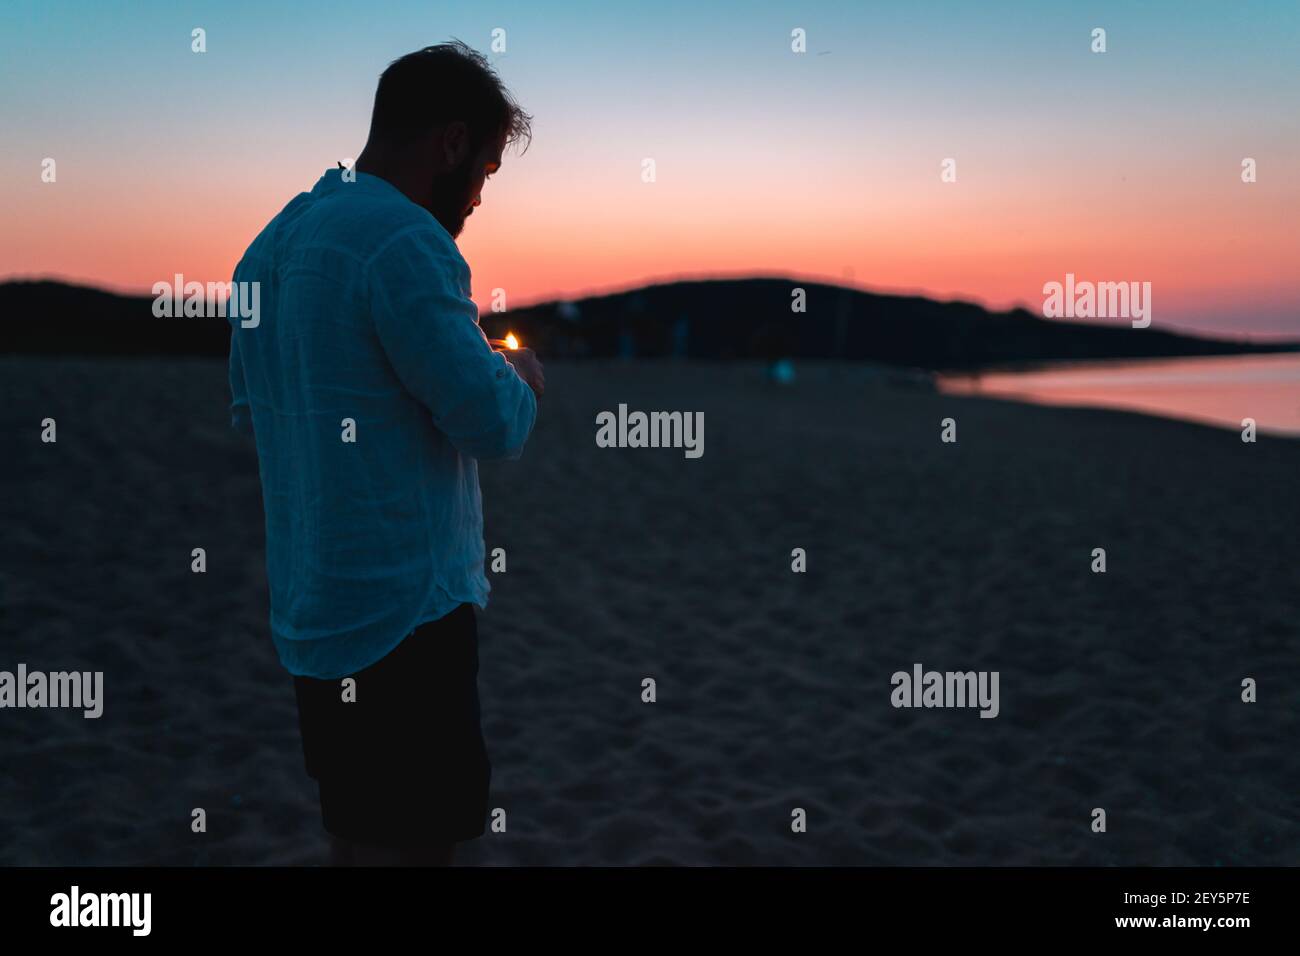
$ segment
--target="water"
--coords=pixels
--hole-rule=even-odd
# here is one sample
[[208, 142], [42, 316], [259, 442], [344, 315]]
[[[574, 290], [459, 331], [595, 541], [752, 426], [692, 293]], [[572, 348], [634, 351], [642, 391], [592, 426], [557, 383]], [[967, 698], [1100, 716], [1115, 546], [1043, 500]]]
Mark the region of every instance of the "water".
[[1009, 370], [939, 376], [939, 389], [948, 393], [1011, 399], [1049, 405], [1090, 406], [1130, 410], [1241, 430], [1243, 418], [1254, 418], [1260, 432], [1300, 436], [1300, 352], [1261, 355], [1221, 356], [1132, 361], [1120, 360], [1042, 365], [1017, 371]]

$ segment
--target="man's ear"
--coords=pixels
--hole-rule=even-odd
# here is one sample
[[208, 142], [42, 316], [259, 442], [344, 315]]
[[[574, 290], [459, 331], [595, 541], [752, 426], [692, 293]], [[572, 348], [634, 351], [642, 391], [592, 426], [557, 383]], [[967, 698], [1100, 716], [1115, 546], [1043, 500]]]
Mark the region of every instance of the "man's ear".
[[461, 165], [469, 157], [470, 147], [470, 139], [468, 127], [464, 121], [452, 121], [444, 127], [442, 139], [442, 158], [448, 168], [453, 169]]

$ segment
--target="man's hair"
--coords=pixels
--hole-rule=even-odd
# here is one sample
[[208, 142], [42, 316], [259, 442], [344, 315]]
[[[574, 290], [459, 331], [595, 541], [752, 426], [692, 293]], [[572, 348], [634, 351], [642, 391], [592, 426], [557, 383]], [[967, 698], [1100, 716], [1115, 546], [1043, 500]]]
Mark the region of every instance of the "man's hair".
[[414, 51], [392, 62], [381, 75], [376, 91], [369, 137], [372, 141], [403, 147], [438, 126], [457, 120], [465, 122], [470, 131], [472, 146], [477, 149], [492, 136], [504, 135], [506, 144], [523, 141], [525, 150], [531, 139], [531, 117], [520, 108], [483, 55], [458, 40]]

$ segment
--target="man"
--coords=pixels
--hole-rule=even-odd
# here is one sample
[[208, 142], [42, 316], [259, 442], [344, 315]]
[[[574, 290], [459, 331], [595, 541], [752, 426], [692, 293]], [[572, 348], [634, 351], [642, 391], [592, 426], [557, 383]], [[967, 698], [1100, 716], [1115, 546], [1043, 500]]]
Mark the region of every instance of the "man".
[[509, 144], [529, 135], [529, 122], [481, 55], [458, 42], [423, 49], [393, 62], [379, 80], [368, 141], [353, 170], [329, 169], [310, 192], [298, 195], [259, 234], [236, 267], [235, 283], [259, 283], [256, 319], [232, 318], [230, 373], [232, 424], [256, 438], [264, 504], [272, 637], [282, 663], [294, 677], [306, 769], [319, 784], [322, 817], [335, 865], [450, 864], [456, 843], [484, 833], [491, 768], [480, 727], [475, 606], [485, 607], [488, 593], [476, 459], [517, 459], [533, 427], [544, 382], [541, 365], [529, 350], [495, 351], [478, 325], [468, 267], [454, 243]]

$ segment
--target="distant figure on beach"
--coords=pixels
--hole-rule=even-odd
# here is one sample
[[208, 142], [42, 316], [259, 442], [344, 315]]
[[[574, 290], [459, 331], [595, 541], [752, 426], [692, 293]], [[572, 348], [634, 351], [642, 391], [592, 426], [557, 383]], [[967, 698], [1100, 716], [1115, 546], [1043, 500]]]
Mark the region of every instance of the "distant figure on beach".
[[232, 424], [256, 439], [264, 504], [271, 635], [281, 662], [293, 676], [307, 773], [318, 782], [322, 820], [336, 865], [435, 865], [451, 863], [456, 843], [483, 835], [492, 770], [480, 725], [476, 613], [488, 600], [477, 459], [517, 459], [533, 427], [544, 382], [541, 364], [529, 350], [497, 351], [480, 328], [467, 265], [454, 242], [480, 200], [485, 180], [501, 168], [504, 148], [530, 136], [530, 121], [480, 54], [455, 41], [419, 50], [393, 62], [378, 80], [368, 141], [353, 168], [329, 168], [311, 190], [295, 197], [256, 237], [235, 269], [235, 281], [260, 283], [260, 314], [255, 324], [233, 318], [229, 365]]

